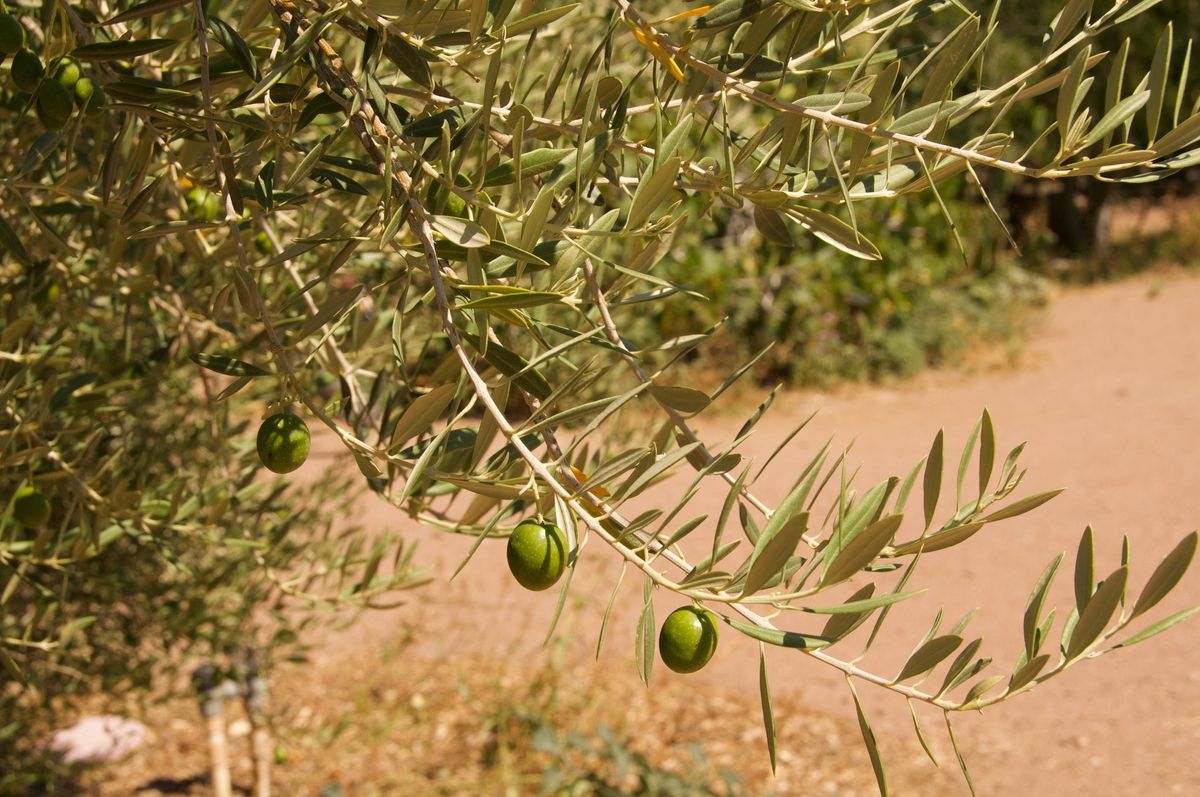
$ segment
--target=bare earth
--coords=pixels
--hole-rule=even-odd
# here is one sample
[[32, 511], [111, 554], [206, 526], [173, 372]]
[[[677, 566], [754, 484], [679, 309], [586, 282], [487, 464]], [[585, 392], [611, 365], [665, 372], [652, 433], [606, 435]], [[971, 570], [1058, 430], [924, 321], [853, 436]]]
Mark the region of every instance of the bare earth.
[[[1032, 584], [1048, 561], [1063, 550], [1069, 552], [1052, 596], [1054, 606], [1071, 605], [1070, 566], [1080, 533], [1089, 522], [1097, 529], [1097, 577], [1117, 568], [1122, 533], [1132, 540], [1131, 590], [1138, 590], [1160, 559], [1200, 518], [1200, 278], [1179, 275], [1150, 277], [1065, 293], [1054, 301], [1017, 368], [936, 373], [898, 386], [781, 396], [742, 452], [761, 462], [784, 435], [816, 408], [821, 412], [754, 487], [763, 498], [777, 501], [818, 446], [832, 435], [839, 446], [855, 440], [850, 461], [865, 463], [857, 483], [862, 489], [892, 474], [904, 475], [926, 452], [940, 424], [946, 429], [948, 471], [984, 406], [996, 420], [1000, 456], [1019, 441], [1030, 441], [1022, 461], [1030, 471], [1017, 496], [1065, 485], [1069, 491], [1034, 513], [990, 527], [960, 549], [937, 555], [909, 584], [929, 590], [894, 613], [863, 665], [894, 674], [941, 606], [948, 626], [972, 608], [980, 608], [967, 633], [982, 636], [995, 673], [1006, 673], [1020, 648], [1021, 614]], [[1200, 795], [1195, 751], [1200, 741], [1200, 624], [1192, 621], [1136, 647], [1082, 664], [1052, 683], [982, 714], [959, 716], [955, 729], [981, 795]], [[368, 617], [321, 650], [309, 675], [338, 689], [347, 675], [346, 651], [369, 656], [410, 628], [417, 639], [392, 666], [413, 672], [460, 665], [537, 670], [552, 653], [542, 648], [555, 593], [529, 594], [512, 584], [504, 565], [502, 542], [488, 541], [454, 582], [446, 583], [471, 541], [414, 529], [420, 540], [418, 558], [435, 566], [435, 583], [414, 593], [405, 607]], [[780, 795], [857, 794], [873, 788], [846, 684], [837, 672], [797, 652], [771, 650], [768, 659], [783, 752], [778, 778], [763, 785]], [[598, 668], [582, 663], [594, 655], [600, 620], [621, 566], [614, 556], [594, 543], [583, 553], [557, 633], [566, 672], [577, 666], [580, 689], [604, 689], [610, 713], [626, 699], [632, 713], [648, 711], [631, 655], [642, 585], [634, 573], [626, 573]], [[904, 700], [860, 683], [859, 693], [874, 724], [897, 795], [967, 795], [938, 713], [920, 713], [924, 730], [942, 764], [939, 771], [919, 752]], [[713, 665], [685, 680], [657, 665], [652, 683], [678, 693], [690, 686], [699, 716], [706, 716], [705, 696], [719, 696], [711, 712], [739, 713], [737, 741], [748, 770], [761, 771], [765, 755], [758, 715], [757, 647], [726, 628]], [[732, 439], [748, 411], [717, 408], [698, 423], [706, 439], [718, 444]], [[1200, 578], [1192, 572], [1174, 596], [1156, 609], [1156, 617], [1200, 602]], [[395, 510], [368, 495], [362, 520], [368, 527], [408, 522]], [[844, 783], [812, 768], [817, 750], [829, 762], [858, 772]], [[684, 517], [718, 511], [724, 494], [701, 495]], [[323, 444], [306, 471], [348, 463]], [[722, 739], [724, 724], [701, 723], [700, 739]], [[660, 621], [674, 603], [655, 602]], [[852, 642], [839, 655], [858, 653]]]

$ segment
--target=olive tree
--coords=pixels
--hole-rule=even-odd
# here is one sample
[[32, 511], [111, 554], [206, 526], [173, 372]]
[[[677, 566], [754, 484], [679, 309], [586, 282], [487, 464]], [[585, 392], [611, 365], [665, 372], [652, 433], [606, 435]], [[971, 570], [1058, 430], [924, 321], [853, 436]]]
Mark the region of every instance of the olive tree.
[[[523, 585], [557, 589], [560, 612], [583, 544], [603, 545], [640, 579], [647, 600], [637, 626], [636, 668], [648, 681], [660, 635], [650, 596], [668, 591], [682, 607], [664, 623], [662, 658], [676, 670], [697, 669], [713, 651], [718, 626], [839, 669], [849, 682], [954, 713], [1001, 703], [1101, 654], [1146, 639], [1187, 616], [1149, 617], [1182, 577], [1197, 545], [1193, 531], [1135, 588], [1127, 549], [1113, 566], [1094, 562], [1091, 528], [1084, 531], [1074, 565], [1075, 604], [1057, 612], [1044, 604], [1061, 556], [1038, 579], [1024, 613], [1024, 646], [1003, 670], [962, 624], [943, 631], [938, 616], [898, 675], [841, 655], [838, 644], [860, 628], [886, 634], [890, 607], [914, 594], [916, 566], [1052, 499], [1054, 492], [1019, 496], [1021, 445], [1001, 457], [991, 416], [984, 412], [949, 478], [941, 433], [910, 472], [858, 489], [843, 450], [809, 450], [786, 497], [771, 506], [755, 490], [768, 461], [753, 464], [739, 451], [778, 393], [768, 392], [731, 443], [713, 447], [698, 437], [692, 420], [753, 369], [755, 357], [706, 390], [678, 384], [678, 370], [720, 327], [666, 339], [625, 333], [661, 307], [704, 298], [655, 272], [681, 248], [699, 245], [696, 220], [730, 215], [778, 247], [810, 237], [859, 260], [881, 257], [856, 223], [856, 210], [965, 180], [989, 208], [985, 173], [1032, 179], [1154, 180], [1200, 162], [1200, 110], [1186, 79], [1191, 49], [1170, 49], [1143, 75], [1097, 45], [1157, 2], [1068, 0], [1046, 26], [1036, 57], [1009, 70], [992, 64], [988, 47], [1005, 21], [1002, 4], [942, 0], [727, 0], [713, 5], [597, 0], [562, 5], [521, 0], [304, 0], [85, 2], [9, 8], [2, 47], [15, 50], [4, 84], [5, 140], [0, 228], [5, 267], [3, 480], [11, 496], [0, 539], [1, 657], [18, 683], [46, 678], [102, 640], [96, 617], [127, 617], [143, 578], [123, 566], [114, 585], [104, 557], [150, 564], [187, 598], [153, 605], [161, 623], [193, 636], [217, 635], [211, 618], [263, 607], [286, 629], [290, 608], [327, 598], [375, 603], [416, 580], [404, 546], [353, 530], [322, 533], [324, 496], [249, 480], [256, 452], [273, 471], [288, 471], [305, 458], [310, 423], [338, 440], [370, 489], [434, 531], [510, 541], [510, 565]], [[1010, 123], [1037, 96], [1055, 96], [1053, 116], [1036, 130]], [[636, 513], [636, 498], [674, 473], [684, 488], [656, 508]], [[772, 763], [775, 745], [764, 655], [760, 659], [763, 713]], [[715, 517], [688, 510], [701, 490], [726, 496]], [[857, 714], [882, 791], [887, 781], [862, 707]], [[942, 506], [943, 481], [954, 480], [954, 506]]]

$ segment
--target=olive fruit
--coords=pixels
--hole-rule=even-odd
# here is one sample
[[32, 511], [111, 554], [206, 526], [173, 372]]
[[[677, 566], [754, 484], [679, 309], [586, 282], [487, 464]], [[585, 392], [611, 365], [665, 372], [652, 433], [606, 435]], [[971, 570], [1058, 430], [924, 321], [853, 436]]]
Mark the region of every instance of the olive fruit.
[[567, 540], [561, 529], [552, 523], [541, 523], [531, 518], [519, 523], [509, 537], [507, 551], [507, 559], [510, 571], [521, 586], [533, 591], [541, 591], [552, 587], [559, 579], [565, 570], [567, 558]]
[[68, 90], [72, 90], [76, 85], [82, 76], [78, 63], [71, 59], [63, 59], [58, 65], [55, 71], [54, 76], [55, 80]]
[[288, 473], [297, 469], [304, 463], [309, 452], [311, 438], [307, 425], [301, 418], [289, 412], [279, 412], [264, 420], [257, 434], [257, 451], [261, 461], [269, 469], [278, 474]]
[[202, 187], [197, 186], [190, 189], [185, 195], [188, 211], [193, 218], [200, 221], [211, 222], [218, 218], [220, 211], [220, 202], [218, 196]]
[[60, 294], [60, 289], [57, 283], [53, 281], [47, 281], [34, 295], [34, 302], [36, 306], [43, 309], [48, 308], [56, 302]]
[[81, 78], [75, 83], [73, 91], [76, 104], [83, 109], [86, 114], [91, 115], [100, 111], [105, 100], [103, 89], [90, 78]]
[[265, 231], [260, 231], [253, 239], [254, 245], [257, 251], [263, 255], [269, 255], [274, 254], [274, 248], [270, 239]]
[[55, 129], [62, 126], [70, 117], [74, 107], [70, 92], [57, 81], [43, 81], [38, 91], [37, 98], [37, 110], [40, 118], [44, 124], [47, 120], [58, 123], [56, 127], [48, 124], [46, 126]]
[[38, 56], [28, 49], [22, 49], [14, 54], [10, 69], [13, 81], [17, 88], [23, 91], [33, 91], [37, 86], [44, 72], [43, 66]]
[[0, 14], [0, 52], [6, 53], [19, 51], [23, 47], [24, 41], [24, 30], [19, 21], [12, 14]]
[[693, 673], [704, 667], [711, 658], [716, 648], [718, 635], [716, 623], [711, 613], [692, 605], [674, 610], [663, 623], [659, 637], [659, 650], [661, 658], [668, 668], [678, 673]]
[[13, 504], [13, 517], [24, 526], [31, 529], [43, 526], [49, 520], [51, 512], [51, 505], [49, 499], [32, 484], [26, 484], [18, 489]]

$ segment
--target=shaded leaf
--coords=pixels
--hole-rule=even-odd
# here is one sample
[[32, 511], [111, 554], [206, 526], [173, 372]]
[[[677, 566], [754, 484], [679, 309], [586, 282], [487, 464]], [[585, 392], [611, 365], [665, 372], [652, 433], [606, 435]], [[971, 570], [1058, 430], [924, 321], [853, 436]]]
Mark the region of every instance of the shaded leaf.
[[777, 646], [799, 649], [817, 649], [827, 646], [834, 640], [824, 637], [774, 629], [768, 629], [748, 623], [727, 618], [722, 615], [720, 619], [744, 634], [756, 640]]
[[71, 52], [72, 57], [81, 60], [103, 61], [127, 59], [155, 52], [178, 43], [173, 39], [160, 39], [152, 38], [150, 39], [103, 42], [82, 45], [76, 48]]
[[271, 372], [241, 360], [222, 355], [203, 353], [193, 353], [188, 356], [192, 361], [205, 368], [226, 375], [242, 377], [253, 377], [268, 376]]

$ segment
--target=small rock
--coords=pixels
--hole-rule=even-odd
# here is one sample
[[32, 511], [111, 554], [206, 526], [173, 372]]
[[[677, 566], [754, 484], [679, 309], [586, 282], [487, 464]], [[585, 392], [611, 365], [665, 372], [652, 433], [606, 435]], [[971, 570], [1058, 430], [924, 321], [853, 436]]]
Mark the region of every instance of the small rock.
[[48, 749], [57, 755], [62, 762], [69, 765], [106, 763], [120, 760], [141, 747], [146, 737], [146, 729], [143, 724], [135, 720], [109, 715], [85, 717], [69, 728], [56, 731], [48, 744]]

